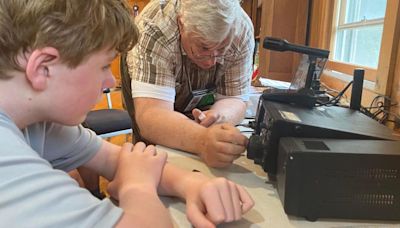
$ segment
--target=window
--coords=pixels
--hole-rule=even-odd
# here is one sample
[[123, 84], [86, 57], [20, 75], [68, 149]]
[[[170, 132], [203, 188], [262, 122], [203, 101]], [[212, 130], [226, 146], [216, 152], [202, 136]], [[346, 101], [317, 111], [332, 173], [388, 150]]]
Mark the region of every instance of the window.
[[[330, 57], [320, 81], [334, 89], [341, 90], [351, 79], [355, 68], [362, 68], [365, 70], [364, 81], [364, 92], [367, 91], [363, 97], [363, 104], [368, 106], [377, 93], [378, 94], [389, 96], [398, 96], [400, 90], [398, 88], [400, 72], [399, 46], [400, 34], [400, 0], [388, 0], [384, 1], [380, 0], [323, 0], [321, 1], [313, 1], [313, 6], [311, 24], [311, 30], [310, 46], [312, 46], [330, 50]], [[343, 61], [358, 59], [364, 57], [360, 53], [360, 49], [364, 49], [362, 53], [372, 53], [374, 50], [371, 46], [375, 47], [375, 51], [371, 60], [367, 59], [370, 63], [375, 63], [368, 66], [363, 62], [360, 61], [348, 62]], [[364, 29], [370, 32], [360, 33], [362, 34], [353, 32], [353, 38], [348, 35], [341, 35], [344, 37], [338, 40], [338, 35], [342, 29], [342, 34], [349, 30]], [[370, 37], [376, 37], [376, 34], [371, 34], [374, 26], [379, 26], [383, 29], [378, 41], [374, 40]], [[345, 54], [346, 48], [342, 47], [346, 44], [353, 49]], [[338, 45], [339, 41], [343, 44]], [[346, 40], [344, 36], [348, 36]], [[369, 36], [365, 37], [367, 33]]]
[[378, 65], [382, 36], [387, 0], [338, 0], [336, 20], [336, 24], [333, 31], [334, 38], [332, 48], [332, 60], [357, 65], [364, 66], [376, 69]]

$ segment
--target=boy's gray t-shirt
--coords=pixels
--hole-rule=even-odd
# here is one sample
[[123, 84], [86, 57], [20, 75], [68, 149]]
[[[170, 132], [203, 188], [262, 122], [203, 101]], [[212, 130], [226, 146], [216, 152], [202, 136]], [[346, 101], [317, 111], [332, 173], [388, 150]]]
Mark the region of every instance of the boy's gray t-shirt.
[[113, 227], [122, 215], [122, 209], [117, 207], [108, 199], [100, 200], [91, 195], [88, 191], [78, 186], [77, 182], [70, 177], [66, 172], [78, 167], [90, 160], [101, 147], [101, 139], [95, 133], [80, 126], [76, 127], [70, 127], [52, 123], [39, 123], [29, 126], [21, 131], [8, 116], [0, 110], [0, 222], [2, 227]]

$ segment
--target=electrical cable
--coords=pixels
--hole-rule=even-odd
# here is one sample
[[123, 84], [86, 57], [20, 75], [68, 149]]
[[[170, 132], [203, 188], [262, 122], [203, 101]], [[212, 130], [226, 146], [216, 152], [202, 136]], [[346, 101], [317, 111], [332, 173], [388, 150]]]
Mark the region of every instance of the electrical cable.
[[[393, 103], [391, 98], [384, 95], [378, 95], [373, 98], [373, 99], [370, 104], [369, 107], [361, 107], [360, 110], [362, 113], [382, 124], [384, 124], [388, 122], [392, 122], [396, 124], [400, 124], [400, 116], [397, 114], [387, 109], [389, 109], [398, 105], [398, 103], [397, 102]], [[396, 119], [391, 119], [389, 118], [393, 117]], [[383, 99], [383, 101], [381, 100], [379, 99]]]
[[343, 96], [344, 94], [350, 86], [351, 84], [352, 86], [353, 81], [350, 81], [343, 90], [338, 93], [338, 95], [337, 95], [327, 102], [323, 103], [317, 102], [317, 106], [330, 106], [337, 105], [337, 104]]

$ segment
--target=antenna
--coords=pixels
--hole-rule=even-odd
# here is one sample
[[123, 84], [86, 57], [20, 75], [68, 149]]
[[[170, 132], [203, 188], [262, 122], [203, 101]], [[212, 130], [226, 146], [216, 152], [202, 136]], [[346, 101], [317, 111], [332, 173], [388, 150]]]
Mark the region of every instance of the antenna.
[[353, 83], [352, 87], [350, 105], [350, 109], [356, 110], [360, 110], [361, 106], [361, 102], [363, 89], [364, 71], [364, 69], [355, 69], [353, 75]]

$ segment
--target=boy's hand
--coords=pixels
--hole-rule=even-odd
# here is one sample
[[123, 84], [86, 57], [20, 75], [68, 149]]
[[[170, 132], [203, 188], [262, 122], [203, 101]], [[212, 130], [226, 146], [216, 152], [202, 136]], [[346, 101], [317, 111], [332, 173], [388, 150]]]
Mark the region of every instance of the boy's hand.
[[[214, 227], [219, 224], [225, 222], [232, 222], [241, 219], [243, 214], [250, 210], [254, 206], [254, 202], [250, 196], [244, 188], [224, 178], [209, 179], [201, 174], [195, 173], [191, 175], [198, 175], [198, 176], [191, 178], [190, 184], [187, 185], [186, 196], [186, 211], [188, 219], [193, 225], [195, 227]], [[204, 176], [199, 178], [200, 175]], [[196, 181], [198, 183], [192, 183]]]
[[240, 157], [245, 150], [248, 142], [248, 138], [241, 134], [239, 130], [230, 124], [225, 123], [223, 124], [217, 124], [210, 127], [206, 129], [201, 139], [202, 141], [199, 155], [206, 164], [211, 167], [225, 167], [231, 165], [233, 161]]
[[108, 193], [114, 198], [118, 200], [120, 195], [127, 191], [131, 190], [132, 188], [145, 191], [156, 193], [157, 189], [164, 166], [166, 162], [167, 156], [166, 152], [162, 151], [156, 151], [155, 147], [151, 145], [146, 147], [145, 143], [139, 142], [134, 146], [130, 143], [125, 143], [122, 147], [119, 157], [118, 165], [116, 173], [113, 179], [108, 186]]

